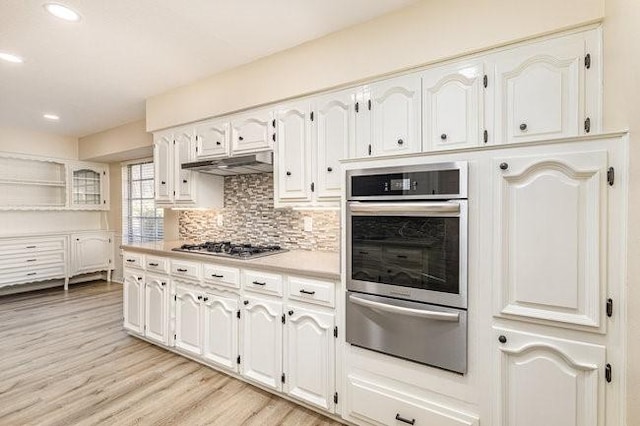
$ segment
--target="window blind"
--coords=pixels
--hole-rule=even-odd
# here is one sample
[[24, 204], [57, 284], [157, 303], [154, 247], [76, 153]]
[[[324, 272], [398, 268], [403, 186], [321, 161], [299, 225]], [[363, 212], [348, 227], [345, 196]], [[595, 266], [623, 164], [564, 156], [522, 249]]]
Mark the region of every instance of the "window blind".
[[122, 192], [123, 200], [122, 204], [123, 242], [132, 243], [148, 242], [162, 240], [164, 236], [163, 227], [163, 209], [156, 208], [154, 197], [154, 164], [150, 161], [126, 164], [122, 168], [122, 181], [123, 185]]

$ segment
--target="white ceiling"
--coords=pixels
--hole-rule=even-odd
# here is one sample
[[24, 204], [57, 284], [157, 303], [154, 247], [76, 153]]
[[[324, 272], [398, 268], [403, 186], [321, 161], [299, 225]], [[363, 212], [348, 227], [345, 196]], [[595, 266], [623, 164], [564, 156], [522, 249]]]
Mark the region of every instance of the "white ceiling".
[[[81, 13], [82, 19], [78, 24], [61, 21], [48, 14], [42, 6], [47, 0], [0, 0], [0, 50], [23, 56], [24, 64], [13, 64], [0, 61], [0, 126], [9, 126], [71, 136], [84, 136], [144, 117], [144, 100], [148, 97], [364, 21], [410, 4], [417, 0], [109, 0], [59, 0]], [[41, 116], [47, 112], [60, 115], [60, 122], [45, 121]]]

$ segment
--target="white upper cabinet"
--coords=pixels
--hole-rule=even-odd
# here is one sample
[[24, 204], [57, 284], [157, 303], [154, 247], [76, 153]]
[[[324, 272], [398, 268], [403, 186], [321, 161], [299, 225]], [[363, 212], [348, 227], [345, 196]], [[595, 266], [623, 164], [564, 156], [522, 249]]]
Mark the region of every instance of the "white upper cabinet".
[[195, 172], [188, 170], [183, 170], [181, 167], [183, 163], [193, 162], [195, 150], [194, 146], [195, 142], [194, 132], [192, 128], [178, 130], [174, 135], [175, 141], [175, 159], [173, 163], [175, 168], [174, 174], [177, 178], [174, 182], [174, 201], [177, 203], [193, 203], [195, 199]]
[[74, 163], [69, 165], [69, 180], [70, 184], [69, 201], [69, 205], [72, 209], [93, 210], [108, 210], [110, 206], [109, 199], [109, 172], [107, 166], [87, 163]]
[[191, 288], [183, 287], [179, 283], [176, 287], [176, 304], [175, 335], [176, 333], [175, 343], [175, 347], [199, 356], [202, 352], [202, 337], [201, 326], [202, 328], [201, 314], [202, 306], [200, 302], [204, 296], [195, 293]]
[[144, 334], [144, 320], [145, 296], [144, 277], [141, 271], [125, 269], [123, 273], [124, 277], [123, 284], [123, 300], [124, 328], [132, 332], [139, 334]]
[[173, 163], [174, 155], [174, 139], [171, 133], [154, 134], [154, 158], [155, 180], [155, 199], [157, 203], [171, 203], [173, 200], [173, 181], [174, 167]]
[[238, 308], [238, 301], [236, 296], [231, 297], [227, 297], [210, 294], [206, 294], [204, 302], [204, 307], [203, 311], [204, 319], [204, 327], [203, 350], [202, 355], [204, 359], [215, 365], [237, 373], [238, 367], [237, 359], [238, 353], [238, 320], [237, 316]]
[[231, 155], [272, 150], [275, 137], [274, 131], [275, 127], [273, 112], [270, 110], [258, 110], [236, 116], [231, 119]]
[[354, 136], [354, 102], [355, 96], [353, 91], [345, 91], [318, 97], [313, 100], [315, 119], [315, 140], [314, 155], [317, 160], [312, 162], [317, 168], [314, 174], [316, 178], [315, 190], [318, 200], [331, 200], [339, 199], [342, 189], [342, 176], [340, 172], [340, 160], [347, 158], [349, 154], [348, 151], [350, 142]]
[[496, 418], [487, 423], [497, 426], [602, 426], [606, 423], [604, 419], [605, 381], [605, 346], [596, 345], [497, 328], [494, 331], [494, 341], [497, 348], [497, 378], [494, 382], [498, 388], [496, 392], [492, 392], [496, 402]]
[[477, 146], [484, 142], [483, 100], [484, 96], [484, 67], [482, 62], [464, 62], [450, 66], [439, 67], [428, 70], [422, 74], [423, 104], [423, 147], [425, 151], [467, 148]]
[[147, 274], [145, 278], [145, 324], [144, 331], [145, 337], [165, 345], [168, 345], [168, 322], [169, 316], [167, 312], [168, 304], [168, 291], [169, 285], [168, 278], [160, 276], [155, 276]]
[[601, 85], [599, 59], [600, 31], [593, 31], [585, 32], [509, 49], [489, 57], [488, 61], [495, 66], [494, 79], [488, 83], [495, 86], [495, 130], [497, 143], [510, 143], [572, 136], [600, 131], [600, 101]]
[[[389, 80], [373, 83], [370, 87], [372, 138], [372, 155], [386, 155], [421, 152], [421, 80], [419, 75], [412, 74]], [[369, 106], [367, 101], [367, 110]]]
[[523, 157], [501, 157], [493, 160], [494, 178], [495, 263], [494, 272], [496, 314], [552, 321], [564, 326], [575, 325], [597, 328], [604, 327], [601, 310], [606, 294], [607, 189], [607, 153], [602, 151]]
[[335, 339], [333, 335], [334, 319], [334, 314], [321, 312], [295, 307], [289, 307], [286, 322], [286, 344], [284, 370], [286, 377], [284, 390], [289, 396], [297, 398], [324, 410], [333, 411], [333, 394], [335, 389], [334, 348]]
[[301, 102], [280, 107], [276, 113], [277, 131], [277, 143], [276, 147], [277, 159], [278, 199], [283, 200], [309, 201], [311, 197], [311, 169], [310, 152], [312, 143], [311, 138], [311, 130], [310, 107], [309, 102]]
[[241, 371], [243, 376], [271, 389], [281, 390], [283, 327], [281, 322], [282, 308], [282, 303], [261, 298], [245, 297], [242, 314], [242, 338]]
[[203, 160], [220, 157], [225, 157], [229, 155], [230, 129], [230, 125], [228, 120], [215, 120], [200, 124], [195, 127], [195, 160]]

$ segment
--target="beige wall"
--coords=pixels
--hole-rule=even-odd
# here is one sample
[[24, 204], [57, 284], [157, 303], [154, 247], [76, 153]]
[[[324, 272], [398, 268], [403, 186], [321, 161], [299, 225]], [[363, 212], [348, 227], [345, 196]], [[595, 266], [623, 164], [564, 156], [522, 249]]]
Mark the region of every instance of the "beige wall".
[[105, 131], [84, 137], [79, 139], [79, 159], [86, 160], [106, 162], [121, 161], [147, 157], [152, 154], [152, 135], [146, 132], [145, 125], [145, 120], [130, 123]]
[[510, 0], [476, 0], [472, 2], [465, 0], [425, 0], [405, 9], [307, 43], [189, 85], [178, 88], [147, 100], [147, 129], [151, 131], [324, 89], [478, 50], [535, 35], [599, 19], [604, 16], [604, 0]]
[[0, 127], [0, 151], [51, 157], [69, 159], [78, 159], [78, 138], [60, 136], [52, 134], [14, 128]]
[[640, 139], [636, 136], [640, 131], [640, 59], [638, 45], [640, 38], [640, 2], [636, 0], [606, 0], [606, 18], [604, 22], [604, 126], [610, 130], [626, 128], [630, 129], [629, 178], [630, 182], [628, 235], [627, 326], [627, 425], [635, 425], [640, 423], [640, 358], [640, 261], [640, 201]]

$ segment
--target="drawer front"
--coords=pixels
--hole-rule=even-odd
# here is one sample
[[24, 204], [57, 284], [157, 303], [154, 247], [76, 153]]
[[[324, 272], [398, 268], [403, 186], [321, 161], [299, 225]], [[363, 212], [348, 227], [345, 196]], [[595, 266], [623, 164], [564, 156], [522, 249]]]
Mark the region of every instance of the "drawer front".
[[198, 280], [200, 279], [200, 265], [201, 264], [187, 261], [175, 260], [171, 260], [171, 274], [176, 277], [188, 278]]
[[281, 275], [266, 273], [265, 272], [251, 271], [248, 270], [244, 272], [243, 279], [243, 288], [249, 291], [260, 293], [270, 294], [282, 296], [283, 280]]
[[169, 273], [169, 259], [147, 255], [145, 259], [145, 268], [147, 271], [151, 271], [159, 273]]
[[333, 307], [335, 303], [335, 297], [334, 282], [323, 281], [294, 277], [288, 277], [288, 294], [289, 298], [306, 302], [325, 305]]
[[52, 265], [56, 266], [60, 265], [64, 266], [65, 262], [65, 251], [52, 251], [50, 252], [39, 252], [15, 254], [0, 256], [0, 270], [4, 270], [10, 268], [21, 268], [29, 270], [33, 269], [35, 267], [46, 265]]
[[209, 283], [221, 285], [234, 288], [240, 288], [240, 272], [238, 268], [234, 268], [208, 264], [203, 264], [203, 280]]
[[369, 423], [400, 426], [410, 424], [417, 425], [460, 426], [479, 426], [478, 418], [458, 410], [411, 396], [411, 392], [396, 390], [392, 388], [362, 380], [357, 377], [349, 376], [347, 385], [348, 401], [347, 411], [348, 417], [365, 421]]
[[57, 237], [55, 238], [41, 238], [12, 240], [5, 240], [0, 243], [0, 255], [2, 256], [12, 254], [31, 253], [35, 253], [47, 251], [65, 251], [65, 237]]
[[135, 268], [144, 269], [144, 255], [137, 253], [125, 252], [123, 258], [123, 263], [125, 267], [130, 267]]
[[4, 270], [0, 274], [0, 287], [10, 285], [34, 282], [65, 277], [65, 269], [64, 265], [46, 265], [35, 268], [26, 268], [22, 267]]

